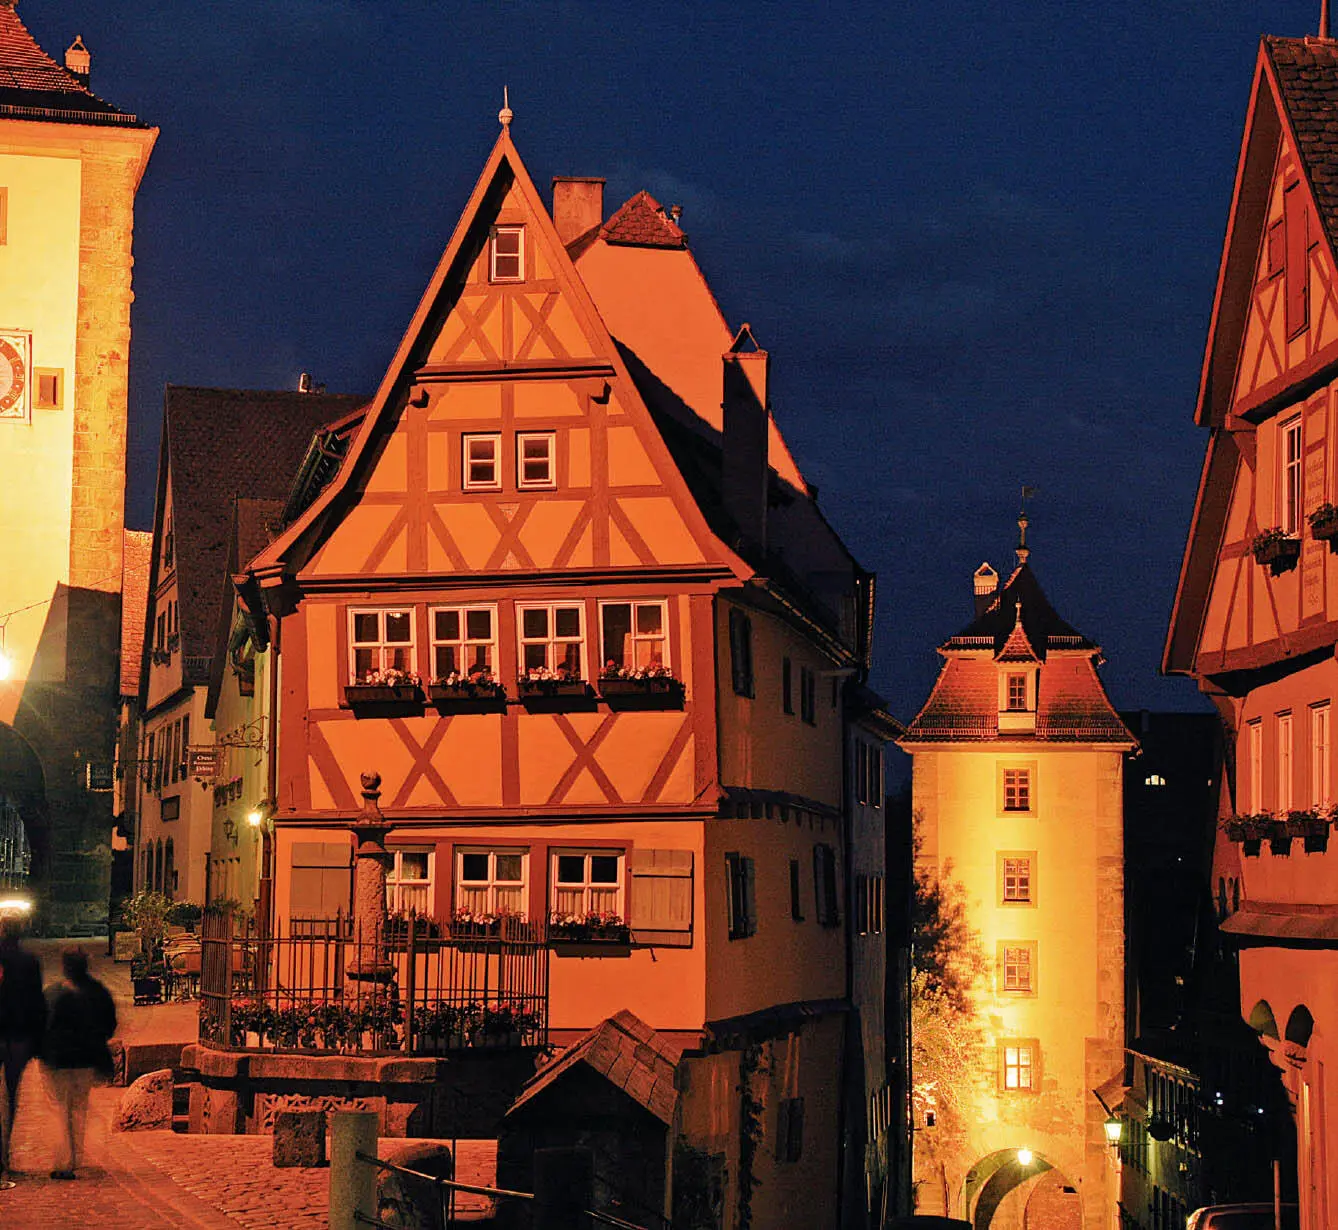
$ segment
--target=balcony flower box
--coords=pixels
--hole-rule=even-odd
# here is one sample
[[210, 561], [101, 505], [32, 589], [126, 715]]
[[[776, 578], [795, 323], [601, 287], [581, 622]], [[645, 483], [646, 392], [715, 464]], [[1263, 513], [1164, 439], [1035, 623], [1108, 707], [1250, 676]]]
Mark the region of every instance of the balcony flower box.
[[1286, 534], [1280, 527], [1273, 527], [1262, 531], [1254, 538], [1251, 548], [1256, 562], [1269, 568], [1274, 576], [1295, 567], [1299, 559], [1300, 551], [1300, 539]]
[[623, 704], [640, 707], [671, 707], [682, 702], [685, 686], [664, 668], [646, 668], [635, 670], [619, 667], [610, 662], [601, 673], [598, 684], [600, 696], [612, 705]]
[[417, 676], [406, 672], [388, 671], [368, 675], [345, 687], [345, 700], [356, 713], [361, 711], [371, 716], [393, 716], [398, 713], [421, 710], [424, 698], [421, 683]]
[[494, 676], [474, 674], [467, 677], [454, 674], [433, 680], [428, 689], [428, 698], [431, 704], [443, 713], [474, 713], [502, 711], [505, 707], [507, 698], [504, 686]]
[[1309, 514], [1308, 520], [1313, 538], [1318, 541], [1326, 541], [1332, 544], [1338, 539], [1338, 505], [1326, 503], [1321, 505]]

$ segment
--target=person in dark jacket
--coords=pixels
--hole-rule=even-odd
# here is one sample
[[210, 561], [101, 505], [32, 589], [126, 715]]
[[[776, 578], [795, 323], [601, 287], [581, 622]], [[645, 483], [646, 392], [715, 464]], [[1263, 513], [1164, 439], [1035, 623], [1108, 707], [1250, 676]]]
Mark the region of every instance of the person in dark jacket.
[[47, 990], [48, 1019], [41, 1053], [63, 1118], [67, 1163], [50, 1172], [53, 1179], [74, 1179], [83, 1142], [84, 1127], [91, 1086], [96, 1076], [111, 1077], [112, 1061], [108, 1043], [117, 1028], [115, 1004], [106, 987], [89, 974], [87, 955], [78, 949], [68, 949], [62, 955], [63, 978]]
[[41, 965], [37, 958], [20, 945], [22, 922], [11, 916], [0, 921], [0, 1065], [5, 1083], [7, 1115], [0, 1129], [0, 1171], [7, 1171], [20, 1080], [27, 1065], [40, 1051], [46, 1018], [46, 1003], [43, 991]]

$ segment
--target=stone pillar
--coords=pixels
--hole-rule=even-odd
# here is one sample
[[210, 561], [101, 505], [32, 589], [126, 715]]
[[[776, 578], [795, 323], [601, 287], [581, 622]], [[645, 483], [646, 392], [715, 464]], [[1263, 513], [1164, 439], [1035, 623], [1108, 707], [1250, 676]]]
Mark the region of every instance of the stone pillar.
[[387, 983], [393, 979], [394, 968], [385, 955], [386, 884], [391, 858], [385, 847], [385, 839], [390, 827], [379, 807], [381, 777], [375, 772], [361, 774], [364, 804], [361, 817], [354, 822], [353, 829], [357, 842], [354, 872], [352, 914], [355, 940], [359, 940], [357, 955], [347, 971], [351, 978]]

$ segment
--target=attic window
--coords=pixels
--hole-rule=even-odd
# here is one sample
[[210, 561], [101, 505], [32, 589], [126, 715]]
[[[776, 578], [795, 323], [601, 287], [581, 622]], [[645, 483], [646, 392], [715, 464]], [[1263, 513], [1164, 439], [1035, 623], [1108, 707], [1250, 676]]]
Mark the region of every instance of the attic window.
[[524, 228], [520, 226], [498, 226], [493, 231], [490, 243], [490, 282], [518, 282], [523, 280], [524, 260]]
[[1027, 710], [1027, 683], [1025, 673], [1008, 673], [1006, 684], [1007, 688], [1006, 705], [1008, 711], [1018, 712]]

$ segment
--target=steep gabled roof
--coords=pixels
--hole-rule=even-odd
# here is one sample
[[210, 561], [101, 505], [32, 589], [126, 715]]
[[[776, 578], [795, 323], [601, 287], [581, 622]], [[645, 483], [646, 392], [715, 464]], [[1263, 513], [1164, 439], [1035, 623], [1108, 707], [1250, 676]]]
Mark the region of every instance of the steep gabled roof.
[[1262, 50], [1267, 53], [1320, 221], [1332, 249], [1338, 236], [1338, 41], [1263, 37]]
[[0, 0], [0, 119], [11, 118], [90, 124], [138, 125], [136, 116], [121, 111], [97, 96], [81, 81], [57, 63], [40, 48], [17, 14], [13, 0]]
[[171, 477], [181, 643], [187, 685], [208, 683], [207, 661], [214, 653], [220, 588], [227, 576], [227, 550], [234, 526], [234, 502], [240, 497], [283, 502], [288, 495], [294, 475], [315, 430], [361, 406], [362, 397], [278, 391], [251, 391], [167, 386], [162, 461]]
[[943, 644], [943, 650], [981, 647], [987, 643], [996, 655], [1003, 652], [1019, 620], [1028, 646], [1038, 658], [1043, 659], [1049, 649], [1096, 651], [1097, 647], [1059, 616], [1042, 589], [1029, 563], [1022, 563], [1015, 569], [986, 611]]
[[599, 234], [607, 243], [631, 246], [659, 248], [682, 248], [687, 246], [686, 234], [666, 213], [662, 206], [647, 191], [642, 190], [626, 202], [600, 229]]
[[125, 530], [123, 534], [123, 555], [121, 593], [122, 608], [121, 621], [120, 691], [122, 698], [138, 695], [152, 557], [153, 534], [148, 531]]
[[509, 1118], [578, 1067], [584, 1065], [606, 1079], [666, 1125], [672, 1125], [677, 1096], [675, 1072], [683, 1048], [672, 1039], [657, 1033], [628, 1010], [622, 1010], [596, 1027], [564, 1051], [550, 1064], [528, 1082], [507, 1112]]

